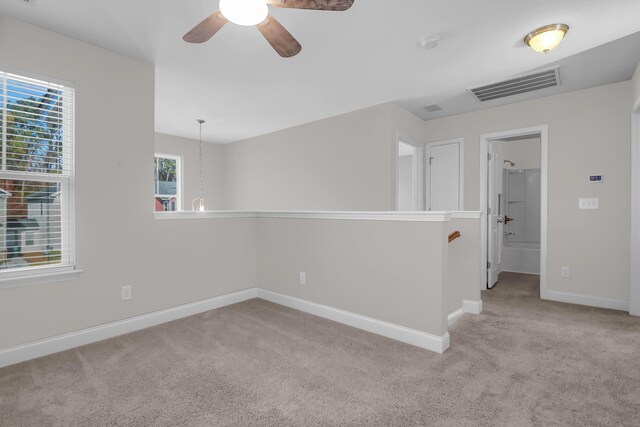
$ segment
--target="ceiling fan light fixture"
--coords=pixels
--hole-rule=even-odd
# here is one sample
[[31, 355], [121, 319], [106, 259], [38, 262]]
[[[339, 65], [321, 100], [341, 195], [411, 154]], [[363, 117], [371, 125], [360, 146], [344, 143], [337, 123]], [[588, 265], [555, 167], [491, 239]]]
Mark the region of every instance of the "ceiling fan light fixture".
[[545, 54], [557, 47], [561, 42], [569, 29], [569, 26], [565, 24], [552, 24], [537, 29], [528, 34], [524, 39], [524, 42], [531, 47], [534, 51]]
[[220, 0], [219, 7], [221, 13], [226, 19], [236, 24], [244, 26], [251, 26], [259, 24], [267, 18], [268, 14], [268, 7], [264, 0]]

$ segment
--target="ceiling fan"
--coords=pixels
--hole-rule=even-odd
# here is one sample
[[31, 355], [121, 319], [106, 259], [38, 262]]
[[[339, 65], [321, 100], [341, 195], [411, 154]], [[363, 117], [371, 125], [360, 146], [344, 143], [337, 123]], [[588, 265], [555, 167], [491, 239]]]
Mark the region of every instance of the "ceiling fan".
[[256, 26], [265, 38], [279, 55], [286, 58], [296, 56], [302, 49], [300, 43], [274, 18], [269, 14], [268, 5], [278, 8], [284, 8], [331, 11], [345, 11], [353, 5], [354, 0], [220, 0], [219, 9], [209, 16], [182, 37], [184, 41], [192, 43], [202, 43], [207, 41], [214, 35], [229, 21], [239, 25], [248, 26]]

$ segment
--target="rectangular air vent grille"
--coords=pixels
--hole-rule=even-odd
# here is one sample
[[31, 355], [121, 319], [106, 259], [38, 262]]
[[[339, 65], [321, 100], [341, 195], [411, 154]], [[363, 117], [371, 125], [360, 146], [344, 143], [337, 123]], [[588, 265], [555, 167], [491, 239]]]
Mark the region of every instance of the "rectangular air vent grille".
[[500, 82], [469, 89], [470, 92], [481, 102], [493, 100], [556, 86], [560, 85], [559, 72], [559, 67], [551, 69], [537, 72], [521, 76]]

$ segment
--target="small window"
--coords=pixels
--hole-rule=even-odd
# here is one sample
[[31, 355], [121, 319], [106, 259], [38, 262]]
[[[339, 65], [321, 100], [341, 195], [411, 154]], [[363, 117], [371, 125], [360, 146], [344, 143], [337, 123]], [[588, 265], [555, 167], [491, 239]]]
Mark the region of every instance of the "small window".
[[74, 88], [7, 73], [0, 72], [0, 281], [16, 280], [24, 276], [45, 274], [53, 268], [68, 270], [74, 270], [73, 209], [73, 182]]
[[154, 162], [154, 185], [155, 189], [154, 204], [154, 209], [157, 212], [170, 211], [177, 211], [181, 210], [180, 186], [180, 157], [162, 154], [156, 154]]

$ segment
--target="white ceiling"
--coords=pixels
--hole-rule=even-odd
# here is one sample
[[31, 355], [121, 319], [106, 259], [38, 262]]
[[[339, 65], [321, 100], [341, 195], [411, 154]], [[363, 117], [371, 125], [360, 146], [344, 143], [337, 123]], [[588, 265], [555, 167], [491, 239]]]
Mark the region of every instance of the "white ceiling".
[[[230, 142], [386, 102], [396, 102], [426, 118], [435, 117], [422, 114], [421, 106], [438, 102], [445, 110], [438, 115], [446, 115], [481, 107], [470, 103], [465, 89], [549, 66], [562, 61], [588, 62], [594, 66], [608, 65], [593, 80], [609, 82], [628, 75], [629, 63], [639, 60], [638, 37], [630, 38], [631, 55], [611, 46], [582, 59], [579, 53], [640, 31], [640, 0], [483, 0], [357, 0], [348, 12], [327, 12], [274, 9], [270, 11], [303, 45], [302, 53], [291, 59], [280, 59], [255, 28], [228, 24], [206, 44], [192, 45], [182, 41], [181, 36], [217, 8], [218, 0], [30, 0], [0, 0], [0, 12], [34, 24], [156, 65], [156, 131], [192, 138], [197, 137], [196, 117], [208, 120], [203, 130], [204, 139], [213, 142]], [[566, 22], [572, 27], [564, 42], [548, 55], [536, 54], [520, 41], [526, 33], [540, 26], [556, 22]], [[420, 39], [437, 34], [441, 37], [440, 48], [425, 51], [419, 47]], [[572, 76], [561, 76], [564, 84], [572, 84]], [[609, 55], [607, 61], [600, 60], [598, 55]]]

